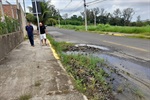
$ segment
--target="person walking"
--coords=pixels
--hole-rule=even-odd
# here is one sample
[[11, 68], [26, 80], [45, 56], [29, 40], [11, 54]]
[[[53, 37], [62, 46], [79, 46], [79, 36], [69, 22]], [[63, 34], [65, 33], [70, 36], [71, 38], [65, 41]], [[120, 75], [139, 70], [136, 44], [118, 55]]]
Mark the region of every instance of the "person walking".
[[34, 40], [33, 27], [29, 21], [28, 24], [26, 27], [26, 29], [30, 43], [33, 48], [34, 46]]
[[[42, 45], [45, 45], [43, 44], [47, 45], [46, 40], [46, 29], [45, 25], [41, 22], [40, 23], [40, 37]], [[38, 28], [37, 27], [37, 29], [38, 29]], [[45, 42], [45, 43], [44, 44], [44, 42]]]

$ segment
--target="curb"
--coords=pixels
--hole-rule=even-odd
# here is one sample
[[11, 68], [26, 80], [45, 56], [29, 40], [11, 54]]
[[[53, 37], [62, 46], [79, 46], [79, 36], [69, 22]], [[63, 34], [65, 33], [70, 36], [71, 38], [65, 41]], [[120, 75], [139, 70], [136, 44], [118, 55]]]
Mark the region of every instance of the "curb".
[[55, 59], [59, 60], [60, 59], [54, 48], [52, 46], [49, 40], [47, 39], [50, 47], [55, 58]]
[[141, 35], [135, 34], [126, 34], [114, 33], [104, 33], [111, 36], [113, 36], [124, 37], [128, 36], [131, 37], [129, 36], [134, 37], [138, 37], [136, 38], [141, 37], [148, 39], [150, 39], [150, 36]]
[[107, 35], [118, 36], [126, 36], [124, 34], [114, 33], [110, 33]]

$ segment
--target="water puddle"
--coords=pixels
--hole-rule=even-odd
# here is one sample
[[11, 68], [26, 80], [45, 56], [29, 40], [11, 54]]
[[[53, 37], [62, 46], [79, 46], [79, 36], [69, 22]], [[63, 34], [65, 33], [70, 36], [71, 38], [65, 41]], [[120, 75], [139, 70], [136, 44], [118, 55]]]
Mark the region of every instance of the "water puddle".
[[[118, 93], [120, 90], [120, 93], [122, 88], [122, 94], [116, 95], [119, 99], [119, 100], [123, 100], [123, 97], [126, 100], [134, 100], [138, 98], [144, 99], [145, 97], [145, 100], [149, 100], [147, 99], [150, 98], [149, 92], [150, 94], [150, 69], [147, 67], [142, 66], [135, 63], [122, 58], [117, 57], [106, 54], [101, 54], [97, 53], [92, 55], [101, 58], [103, 58], [105, 61], [110, 67], [104, 68], [104, 69], [114, 80], [112, 84], [114, 91]], [[113, 69], [114, 73], [111, 72]]]
[[129, 73], [131, 73], [135, 76], [136, 76], [141, 79], [150, 84], [150, 68], [139, 65], [135, 63], [122, 58], [117, 57], [105, 54], [100, 54], [96, 53], [98, 54], [92, 54], [97, 57], [102, 58], [107, 62], [111, 64], [121, 70], [123, 70]]
[[105, 47], [101, 46], [94, 45], [88, 44], [78, 44], [74, 46], [79, 47], [84, 47], [93, 48], [101, 50], [108, 51], [109, 49]]
[[[107, 79], [106, 79], [108, 83], [112, 86], [113, 92], [115, 96], [118, 100], [149, 100], [150, 96], [149, 94], [150, 92], [150, 68], [148, 67], [142, 66], [137, 64], [137, 63], [124, 58], [122, 58], [115, 56], [109, 54], [105, 52], [90, 52], [90, 50], [85, 51], [78, 50], [74, 51], [67, 51], [66, 54], [76, 54], [87, 55], [91, 56], [91, 55], [96, 57], [103, 58], [107, 64], [108, 65], [101, 68], [111, 76]], [[106, 51], [109, 51], [109, 49], [104, 47], [92, 45], [83, 44], [79, 44], [74, 47], [80, 48], [78, 47], [87, 47], [87, 49], [92, 48], [92, 49], [94, 48]]]

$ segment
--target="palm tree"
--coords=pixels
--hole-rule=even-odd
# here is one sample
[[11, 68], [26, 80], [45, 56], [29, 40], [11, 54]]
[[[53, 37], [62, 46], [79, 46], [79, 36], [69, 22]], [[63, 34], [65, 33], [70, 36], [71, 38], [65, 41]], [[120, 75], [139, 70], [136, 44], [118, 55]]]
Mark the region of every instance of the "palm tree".
[[[47, 1], [46, 3], [45, 1], [40, 3], [41, 9], [41, 14], [39, 16], [40, 21], [44, 23], [50, 18], [58, 19], [59, 15], [60, 16], [59, 12], [54, 8], [56, 7], [50, 4], [51, 2], [52, 1]], [[32, 7], [28, 7], [29, 11], [32, 13], [33, 12], [33, 8]]]

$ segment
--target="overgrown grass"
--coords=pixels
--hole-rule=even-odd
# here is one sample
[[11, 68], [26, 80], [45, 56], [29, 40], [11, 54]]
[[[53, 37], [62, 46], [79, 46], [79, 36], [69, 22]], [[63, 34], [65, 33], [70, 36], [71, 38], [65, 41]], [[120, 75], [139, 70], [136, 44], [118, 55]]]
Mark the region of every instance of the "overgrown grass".
[[24, 94], [26, 95], [22, 95], [16, 100], [28, 100], [32, 98], [32, 95], [30, 94]]
[[90, 100], [100, 100], [111, 99], [113, 98], [113, 94], [112, 93], [111, 88], [107, 83], [105, 79], [109, 75], [98, 65], [104, 66], [104, 60], [91, 56], [79, 55], [81, 54], [76, 55], [74, 54], [68, 55], [62, 52], [68, 50], [68, 48], [72, 46], [72, 44], [70, 44], [63, 42], [56, 42], [51, 36], [47, 36], [48, 39], [50, 40], [53, 47], [56, 51], [60, 57], [62, 59], [60, 59], [62, 63], [65, 67], [67, 71], [74, 79], [74, 81], [76, 89], [85, 94], [89, 99]]
[[40, 81], [36, 81], [34, 85], [37, 87], [39, 87], [41, 85]]
[[64, 42], [56, 42], [51, 36], [47, 35], [47, 37], [50, 41], [54, 49], [55, 49], [58, 54], [58, 56], [61, 56], [62, 55], [62, 51], [64, 51], [69, 50], [67, 49], [71, 46], [73, 46], [73, 44]]
[[[99, 32], [97, 31], [104, 32], [116, 32], [130, 34], [138, 34], [148, 36], [150, 36], [150, 26], [137, 27], [125, 26], [111, 26], [107, 24], [106, 25], [102, 24], [100, 24], [96, 26], [88, 26], [88, 31], [92, 31]], [[84, 31], [85, 30], [84, 26], [80, 26], [66, 25], [62, 25], [61, 28], [71, 29], [76, 30]]]

